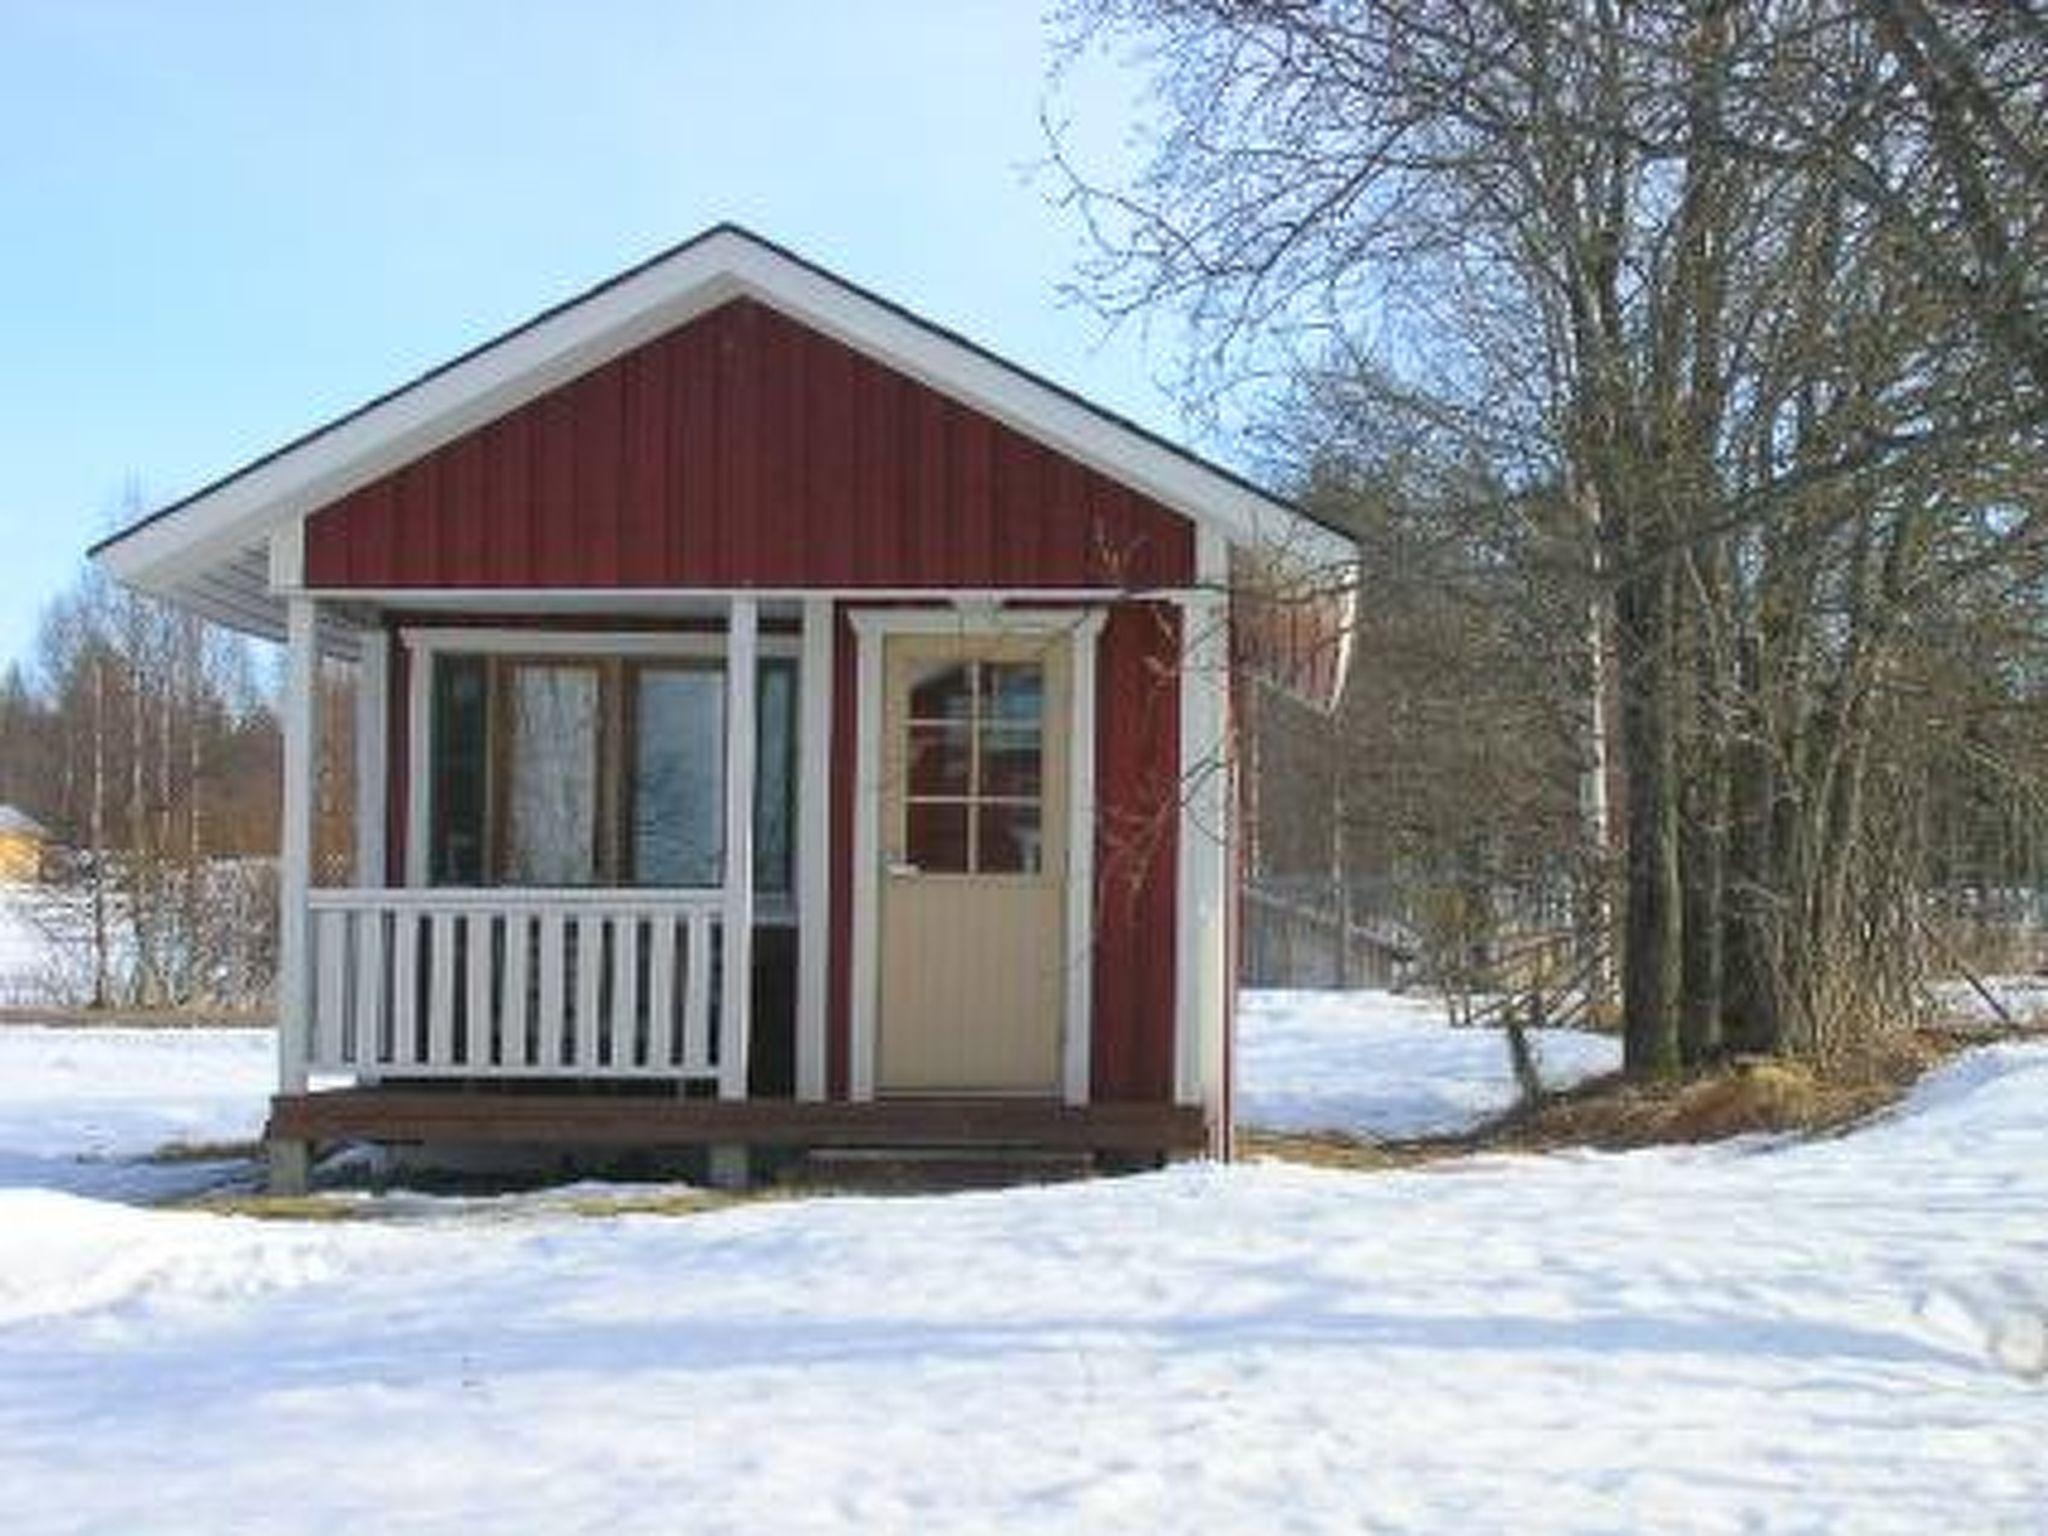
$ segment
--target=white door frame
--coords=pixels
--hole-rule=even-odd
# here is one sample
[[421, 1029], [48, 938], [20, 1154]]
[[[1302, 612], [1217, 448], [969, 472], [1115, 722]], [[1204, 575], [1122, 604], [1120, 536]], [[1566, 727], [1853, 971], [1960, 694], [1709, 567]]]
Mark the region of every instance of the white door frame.
[[857, 638], [856, 771], [850, 1007], [849, 1099], [863, 1103], [875, 1098], [879, 999], [880, 828], [883, 797], [883, 655], [886, 639], [897, 634], [984, 637], [1069, 635], [1071, 646], [1071, 718], [1068, 734], [1069, 821], [1067, 839], [1061, 1097], [1072, 1106], [1089, 1103], [1092, 1017], [1097, 652], [1108, 611], [1100, 607], [1006, 609], [976, 604], [947, 609], [855, 609], [847, 615]]

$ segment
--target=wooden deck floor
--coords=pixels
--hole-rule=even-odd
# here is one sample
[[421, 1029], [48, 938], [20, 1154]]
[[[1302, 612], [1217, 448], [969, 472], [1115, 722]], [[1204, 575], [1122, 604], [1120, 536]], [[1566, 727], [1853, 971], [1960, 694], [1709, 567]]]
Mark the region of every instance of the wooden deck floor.
[[849, 1149], [1033, 1149], [1119, 1153], [1192, 1153], [1204, 1150], [1209, 1140], [1200, 1109], [1170, 1105], [1112, 1104], [1072, 1107], [1051, 1101], [977, 1098], [917, 1098], [854, 1104], [764, 1100], [730, 1101], [670, 1096], [363, 1087], [274, 1097], [267, 1135], [282, 1141], [646, 1147], [682, 1147], [720, 1144]]

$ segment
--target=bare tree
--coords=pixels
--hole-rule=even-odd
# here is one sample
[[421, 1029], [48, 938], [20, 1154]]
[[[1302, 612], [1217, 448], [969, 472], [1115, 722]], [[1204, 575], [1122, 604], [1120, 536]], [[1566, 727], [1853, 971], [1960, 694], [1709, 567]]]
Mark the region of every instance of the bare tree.
[[[1598, 718], [1609, 657], [1618, 707], [1611, 741], [1623, 826], [1622, 987], [1629, 1067], [1656, 1075], [1727, 1049], [1832, 1049], [1851, 1028], [1902, 1007], [1920, 956], [1907, 938], [1926, 869], [1915, 841], [1915, 742], [1936, 713], [1919, 687], [1927, 625], [1986, 584], [2022, 581], [2038, 559], [2044, 530], [2039, 274], [2042, 32], [2037, 22], [1968, 31], [1906, 0], [1796, 4], [1375, 0], [1083, 0], [1068, 12], [1076, 48], [1144, 38], [1157, 81], [1158, 153], [1134, 186], [1105, 188], [1065, 165], [1102, 250], [1087, 285], [1111, 315], [1177, 307], [1204, 343], [1189, 384], [1207, 398], [1276, 376], [1341, 381], [1354, 452], [1370, 473], [1417, 462], [1486, 491], [1433, 502], [1449, 546], [1482, 558], [1510, 549], [1526, 612], [1564, 615], [1554, 640], [1583, 654]], [[1291, 402], [1255, 388], [1246, 409], [1269, 418]]]

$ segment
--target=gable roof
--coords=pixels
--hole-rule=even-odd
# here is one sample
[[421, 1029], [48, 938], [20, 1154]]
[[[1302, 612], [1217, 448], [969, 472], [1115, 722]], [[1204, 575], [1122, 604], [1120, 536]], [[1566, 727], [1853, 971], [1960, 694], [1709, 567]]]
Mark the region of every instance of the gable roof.
[[577, 296], [252, 462], [95, 545], [89, 554], [117, 578], [247, 631], [280, 634], [283, 614], [267, 584], [270, 535], [363, 484], [736, 297], [752, 297], [1129, 485], [1238, 545], [1279, 550], [1313, 566], [1347, 563], [1357, 556], [1352, 539], [1230, 471], [738, 226], [723, 223]]

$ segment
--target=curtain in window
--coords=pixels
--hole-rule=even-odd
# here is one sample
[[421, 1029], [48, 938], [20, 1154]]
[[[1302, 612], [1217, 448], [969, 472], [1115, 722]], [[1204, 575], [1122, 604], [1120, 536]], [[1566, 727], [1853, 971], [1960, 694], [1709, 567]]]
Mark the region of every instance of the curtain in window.
[[594, 884], [598, 868], [598, 817], [599, 673], [587, 667], [521, 665], [511, 669], [506, 692], [507, 744], [502, 880], [513, 885], [566, 886]]

